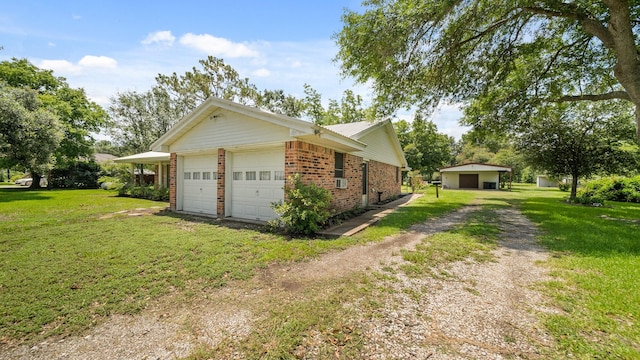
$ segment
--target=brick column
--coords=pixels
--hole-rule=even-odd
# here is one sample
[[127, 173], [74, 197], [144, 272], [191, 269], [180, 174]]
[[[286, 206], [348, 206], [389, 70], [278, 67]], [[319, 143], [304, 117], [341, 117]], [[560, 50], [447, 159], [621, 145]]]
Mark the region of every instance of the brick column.
[[169, 181], [170, 179], [169, 190], [170, 194], [169, 195], [170, 208], [172, 211], [176, 211], [177, 197], [177, 153], [170, 153], [170, 174]]
[[217, 216], [221, 218], [225, 216], [225, 181], [226, 157], [226, 153], [225, 149], [220, 148], [218, 151], [218, 158], [217, 171], [218, 175], [217, 184]]

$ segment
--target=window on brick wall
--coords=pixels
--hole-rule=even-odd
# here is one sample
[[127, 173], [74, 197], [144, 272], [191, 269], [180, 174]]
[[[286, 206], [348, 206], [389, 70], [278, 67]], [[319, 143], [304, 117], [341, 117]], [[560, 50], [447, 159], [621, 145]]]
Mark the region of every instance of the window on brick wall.
[[343, 153], [335, 152], [335, 173], [334, 177], [337, 178], [344, 178], [344, 155]]

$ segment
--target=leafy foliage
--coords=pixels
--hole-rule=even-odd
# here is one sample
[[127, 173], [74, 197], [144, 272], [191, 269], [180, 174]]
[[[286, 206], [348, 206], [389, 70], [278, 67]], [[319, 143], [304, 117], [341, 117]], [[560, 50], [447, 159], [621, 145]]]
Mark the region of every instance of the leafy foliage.
[[32, 174], [42, 174], [51, 168], [54, 162], [54, 154], [63, 136], [62, 127], [58, 116], [42, 107], [36, 91], [26, 88], [14, 88], [0, 82], [0, 166], [8, 168], [19, 165]]
[[98, 179], [100, 175], [101, 169], [100, 165], [92, 161], [87, 162], [83, 161], [77, 161], [67, 165], [65, 168], [59, 167], [52, 170], [49, 180], [49, 186], [53, 188], [80, 189], [94, 189], [98, 187]]
[[634, 132], [632, 120], [627, 114], [617, 112], [608, 105], [600, 103], [591, 104], [563, 104], [541, 108], [536, 119], [531, 119], [529, 128], [523, 130], [518, 140], [517, 146], [528, 162], [544, 170], [550, 175], [557, 177], [571, 175], [573, 180], [570, 198], [575, 198], [578, 178], [601, 172], [609, 173], [625, 168], [635, 157], [623, 148], [626, 143], [634, 141]]
[[629, 202], [640, 203], [640, 176], [630, 177], [632, 178], [613, 176], [615, 177], [609, 177], [588, 181], [578, 190], [577, 197], [583, 199], [590, 199], [589, 202], [602, 202], [605, 200], [621, 202]]
[[331, 201], [331, 194], [328, 190], [318, 186], [313, 183], [305, 184], [298, 173], [289, 178], [287, 186], [285, 186], [285, 202], [273, 203], [272, 208], [279, 217], [270, 223], [274, 227], [283, 227], [286, 233], [293, 235], [309, 235], [317, 233], [330, 216], [329, 206]]
[[373, 0], [364, 2], [364, 12], [345, 11], [342, 19], [345, 27], [335, 37], [339, 47], [337, 58], [342, 64], [343, 73], [365, 83], [371, 81], [380, 107], [389, 112], [404, 106], [431, 108], [446, 102], [463, 103], [470, 112], [467, 118], [473, 126], [501, 130], [519, 122], [522, 115], [544, 103], [621, 99], [632, 102], [636, 108], [636, 122], [640, 124], [640, 79], [636, 75], [640, 69], [638, 53], [640, 29], [636, 21], [640, 16], [640, 3], [620, 0], [571, 2], [515, 0], [511, 1], [490, 1], [486, 0], [452, 1]]
[[169, 201], [169, 188], [163, 187], [156, 187], [152, 185], [137, 186], [137, 185], [126, 184], [126, 185], [119, 187], [118, 192], [119, 196], [128, 196], [133, 198], [137, 198], [150, 200], [157, 201]]

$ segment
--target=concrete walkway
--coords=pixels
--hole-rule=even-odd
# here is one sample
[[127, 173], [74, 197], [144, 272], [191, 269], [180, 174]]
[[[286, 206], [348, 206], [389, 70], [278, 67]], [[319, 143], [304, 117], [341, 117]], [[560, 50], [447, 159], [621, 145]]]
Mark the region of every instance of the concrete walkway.
[[320, 232], [319, 235], [330, 237], [350, 236], [377, 222], [384, 217], [392, 212], [397, 208], [407, 204], [422, 196], [422, 194], [408, 194], [394, 201], [381, 205], [373, 205], [369, 206], [370, 210], [357, 217], [353, 218], [333, 227]]

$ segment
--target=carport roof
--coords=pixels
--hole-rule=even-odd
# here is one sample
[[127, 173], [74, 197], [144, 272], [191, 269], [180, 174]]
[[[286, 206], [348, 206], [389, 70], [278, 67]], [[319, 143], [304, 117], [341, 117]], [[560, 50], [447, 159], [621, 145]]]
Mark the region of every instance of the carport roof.
[[153, 164], [159, 162], [169, 162], [170, 158], [170, 154], [165, 152], [148, 151], [150, 152], [147, 152], [131, 155], [115, 159], [112, 161], [119, 163], [125, 163], [148, 164]]

